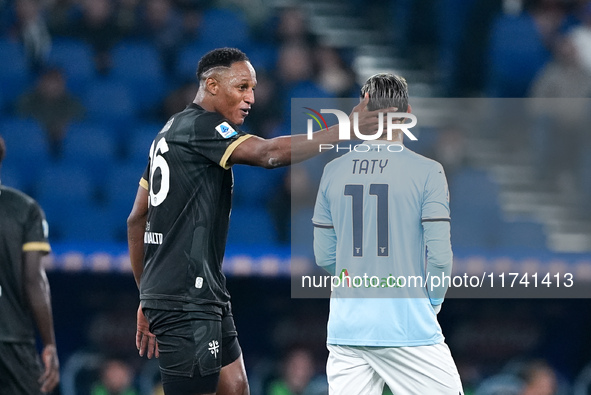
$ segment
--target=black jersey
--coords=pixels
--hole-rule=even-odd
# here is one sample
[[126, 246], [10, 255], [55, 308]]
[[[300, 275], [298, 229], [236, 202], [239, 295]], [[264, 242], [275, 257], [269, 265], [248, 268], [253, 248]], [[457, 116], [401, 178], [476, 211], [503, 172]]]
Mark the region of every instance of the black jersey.
[[251, 136], [242, 132], [217, 113], [206, 111], [196, 104], [192, 104], [183, 111], [173, 116], [156, 137], [151, 146], [149, 164], [140, 183], [149, 191], [149, 208], [144, 239], [144, 268], [140, 283], [140, 297], [143, 307], [156, 309], [213, 312], [220, 312], [230, 299], [221, 268], [228, 231], [232, 196], [233, 178], [228, 159], [236, 147]]
[[25, 294], [23, 272], [23, 252], [30, 251], [37, 251], [50, 252], [50, 246], [47, 239], [48, 235], [48, 229], [43, 212], [38, 204], [31, 198], [23, 193], [11, 188], [0, 185], [0, 341], [7, 342], [34, 342], [35, 336], [32, 314]]

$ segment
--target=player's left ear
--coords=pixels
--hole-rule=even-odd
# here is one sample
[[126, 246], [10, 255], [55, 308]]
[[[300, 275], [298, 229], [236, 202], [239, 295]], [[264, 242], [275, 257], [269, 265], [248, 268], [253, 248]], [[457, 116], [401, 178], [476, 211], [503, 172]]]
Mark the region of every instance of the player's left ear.
[[408, 104], [408, 107], [406, 112], [408, 113], [412, 113], [412, 109], [410, 104]]
[[215, 96], [217, 93], [219, 89], [219, 83], [216, 79], [212, 77], [208, 77], [205, 82], [205, 87], [206, 91]]

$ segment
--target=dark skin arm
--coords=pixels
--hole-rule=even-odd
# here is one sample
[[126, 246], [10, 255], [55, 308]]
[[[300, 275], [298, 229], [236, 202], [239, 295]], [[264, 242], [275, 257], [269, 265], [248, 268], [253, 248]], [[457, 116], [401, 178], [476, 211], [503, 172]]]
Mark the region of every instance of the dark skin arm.
[[46, 274], [40, 259], [46, 253], [42, 251], [27, 251], [23, 253], [23, 267], [24, 285], [25, 293], [34, 317], [44, 347], [41, 354], [44, 370], [39, 380], [42, 392], [49, 392], [53, 390], [60, 381], [59, 372], [59, 362], [55, 342], [55, 338], [52, 313], [50, 289]]
[[139, 288], [141, 276], [143, 272], [144, 245], [143, 241], [148, 211], [148, 191], [144, 188], [139, 186], [133, 206], [132, 210], [127, 220], [127, 229], [128, 245], [132, 270], [136, 284]]
[[[315, 132], [312, 141], [308, 139], [306, 134], [301, 134], [290, 136], [283, 136], [270, 139], [265, 139], [255, 136], [248, 139], [238, 145], [231, 155], [229, 161], [233, 164], [244, 164], [268, 168], [273, 168], [291, 165], [303, 161], [319, 154], [319, 144], [332, 144], [339, 141], [339, 128], [338, 124], [325, 129]], [[396, 108], [383, 109], [374, 111], [367, 111], [367, 104], [370, 96], [366, 96], [353, 110], [349, 117], [351, 126], [353, 123], [353, 113], [359, 113], [358, 123], [361, 133], [374, 132], [378, 129], [378, 113], [395, 112]]]
[[[143, 272], [144, 244], [143, 240], [148, 211], [148, 191], [140, 186], [138, 189], [132, 210], [127, 220], [127, 225], [128, 245], [132, 270], [136, 283], [139, 289], [141, 276]], [[158, 347], [154, 335], [149, 330], [149, 325], [140, 305], [137, 311], [137, 320], [136, 347], [139, 351], [139, 355], [142, 356], [147, 353], [148, 360], [152, 358], [152, 356], [159, 357]]]

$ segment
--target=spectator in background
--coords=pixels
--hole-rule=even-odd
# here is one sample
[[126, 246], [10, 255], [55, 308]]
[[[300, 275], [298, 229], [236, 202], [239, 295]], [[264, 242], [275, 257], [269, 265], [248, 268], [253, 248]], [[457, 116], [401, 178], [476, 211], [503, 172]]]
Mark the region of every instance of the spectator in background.
[[108, 360], [102, 368], [100, 382], [96, 383], [91, 391], [91, 395], [137, 395], [136, 390], [132, 387], [133, 379], [133, 373], [131, 367], [125, 362], [118, 360]]
[[557, 380], [555, 371], [544, 361], [535, 361], [527, 365], [522, 373], [522, 377], [525, 384], [520, 395], [555, 395], [557, 392]]
[[307, 43], [309, 44], [313, 42], [313, 37], [309, 31], [305, 14], [299, 7], [287, 7], [281, 11], [277, 28], [277, 38], [279, 42], [290, 44], [298, 43], [301, 44]]
[[315, 49], [314, 52], [319, 85], [326, 91], [337, 97], [356, 97], [358, 90], [355, 83], [355, 74], [345, 63], [338, 51], [334, 48], [326, 46], [320, 46]]
[[113, 17], [113, 7], [112, 0], [82, 0], [82, 16], [68, 31], [69, 34], [82, 39], [89, 43], [93, 48], [95, 52], [95, 65], [98, 72], [105, 73], [110, 69], [110, 58], [109, 51], [114, 44], [119, 40], [121, 36]]
[[534, 82], [531, 91], [531, 96], [538, 98], [554, 98], [554, 100], [537, 100], [532, 102], [535, 119], [533, 134], [533, 143], [539, 149], [535, 150], [536, 160], [536, 166], [541, 176], [558, 182], [561, 189], [567, 191], [575, 191], [578, 183], [575, 177], [581, 150], [585, 143], [587, 133], [583, 126], [587, 122], [588, 108], [587, 100], [572, 100], [576, 98], [591, 98], [591, 69], [586, 69], [581, 61], [582, 55], [576, 48], [574, 35], [570, 34], [559, 38], [554, 46], [554, 59], [544, 67]]
[[326, 379], [322, 377], [316, 377], [316, 372], [314, 360], [310, 351], [303, 348], [295, 348], [287, 353], [282, 364], [281, 378], [274, 381], [270, 384], [266, 394], [269, 395], [315, 395], [326, 394], [328, 390]]
[[442, 164], [449, 182], [453, 179], [454, 175], [462, 169], [467, 164], [466, 151], [466, 144], [462, 130], [457, 125], [448, 125], [439, 131], [436, 143], [431, 147], [432, 151], [428, 156]]
[[51, 37], [42, 14], [42, 4], [40, 0], [16, 0], [14, 4], [17, 20], [9, 33], [23, 43], [28, 58], [34, 68], [40, 67], [48, 54], [51, 47]]
[[65, 36], [71, 34], [71, 29], [76, 18], [80, 16], [80, 0], [55, 0], [48, 2], [48, 25], [52, 36]]
[[140, 16], [139, 13], [139, 8], [140, 0], [119, 0], [114, 14], [114, 19], [117, 26], [123, 36], [132, 35], [138, 28]]
[[580, 13], [582, 24], [574, 28], [571, 32], [572, 43], [577, 54], [582, 68], [587, 71], [587, 73], [591, 74], [591, 2], [587, 2], [582, 8]]
[[307, 44], [297, 42], [299, 43], [292, 43], [284, 44], [280, 49], [277, 66], [278, 78], [285, 86], [292, 86], [299, 82], [310, 80], [313, 75], [313, 62], [311, 49]]
[[69, 93], [66, 88], [65, 78], [62, 72], [56, 68], [50, 68], [41, 75], [35, 87], [32, 91], [24, 93], [18, 100], [16, 108], [18, 115], [25, 117], [32, 117], [39, 121], [46, 131], [50, 147], [53, 155], [59, 155], [61, 148], [61, 143], [65, 136], [68, 125], [73, 121], [81, 119], [84, 115], [85, 109], [78, 99]]
[[160, 53], [163, 64], [166, 70], [172, 71], [176, 57], [176, 53], [182, 38], [182, 21], [180, 17], [176, 12], [174, 5], [170, 0], [147, 0], [143, 12], [143, 16], [138, 33], [139, 37], [150, 41], [156, 46]]
[[[587, 56], [581, 53], [575, 42], [576, 34], [559, 37], [553, 47], [554, 53], [554, 57], [541, 71], [532, 84], [530, 97], [551, 98], [566, 98], [591, 97], [591, 63], [588, 68], [585, 68], [582, 62], [582, 56]], [[591, 39], [587, 51], [591, 54]]]

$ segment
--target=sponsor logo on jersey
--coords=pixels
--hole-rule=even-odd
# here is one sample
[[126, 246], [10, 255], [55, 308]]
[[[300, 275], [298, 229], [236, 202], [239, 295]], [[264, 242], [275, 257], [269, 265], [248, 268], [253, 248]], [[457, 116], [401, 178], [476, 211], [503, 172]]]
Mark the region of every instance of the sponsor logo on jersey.
[[161, 245], [162, 243], [163, 237], [162, 233], [149, 232], [145, 232], [144, 235], [144, 243], [146, 244], [150, 244]]
[[234, 136], [238, 133], [226, 122], [223, 122], [220, 124], [215, 128], [222, 137], [226, 139]]

